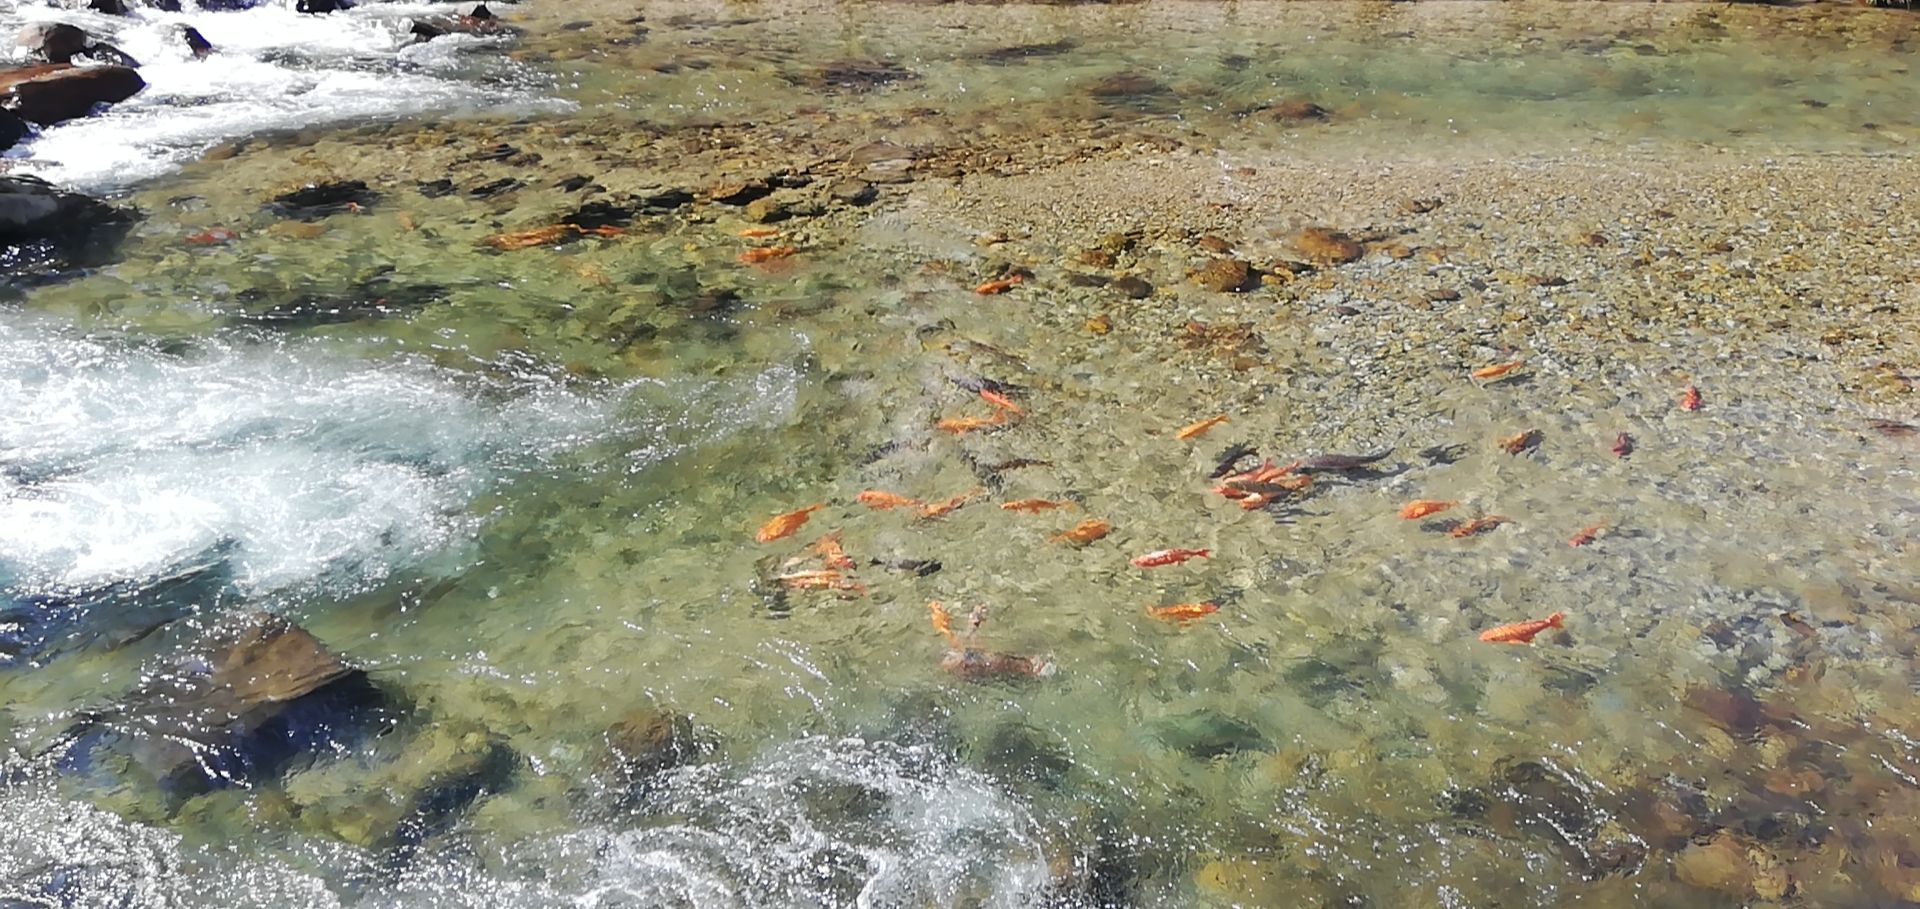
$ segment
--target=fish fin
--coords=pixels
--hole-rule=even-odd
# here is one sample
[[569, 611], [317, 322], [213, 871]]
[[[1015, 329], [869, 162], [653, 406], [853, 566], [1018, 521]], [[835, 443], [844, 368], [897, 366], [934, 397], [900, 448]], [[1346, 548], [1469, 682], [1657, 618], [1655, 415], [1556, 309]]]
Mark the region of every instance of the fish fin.
[[1564, 622], [1565, 614], [1561, 612], [1553, 612], [1548, 618], [1548, 623], [1550, 627], [1560, 628], [1564, 626]]

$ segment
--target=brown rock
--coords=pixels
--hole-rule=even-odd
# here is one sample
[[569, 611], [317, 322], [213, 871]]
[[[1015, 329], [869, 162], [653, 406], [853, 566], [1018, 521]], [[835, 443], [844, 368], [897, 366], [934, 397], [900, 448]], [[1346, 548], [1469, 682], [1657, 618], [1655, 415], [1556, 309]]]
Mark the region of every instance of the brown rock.
[[1450, 289], [1437, 289], [1428, 292], [1424, 298], [1429, 302], [1451, 302], [1458, 301], [1461, 297], [1458, 291]]
[[1411, 214], [1420, 214], [1430, 212], [1441, 206], [1442, 200], [1435, 198], [1407, 198], [1400, 202], [1398, 208], [1402, 213]]
[[770, 223], [788, 219], [792, 214], [789, 205], [783, 200], [770, 196], [753, 200], [745, 206], [744, 215], [748, 220], [760, 223]]
[[1107, 75], [1088, 85], [1087, 93], [1096, 98], [1110, 99], [1164, 93], [1169, 88], [1163, 83], [1139, 73], [1124, 72]]
[[1365, 248], [1346, 234], [1326, 228], [1311, 227], [1303, 230], [1294, 237], [1294, 245], [1309, 258], [1320, 262], [1343, 263], [1354, 261], [1362, 256]]
[[843, 179], [833, 184], [828, 190], [829, 196], [835, 200], [852, 206], [864, 206], [874, 201], [878, 196], [877, 188], [864, 180], [854, 179]]
[[1103, 249], [1095, 249], [1082, 250], [1074, 259], [1077, 263], [1091, 267], [1100, 268], [1112, 268], [1117, 262], [1117, 258], [1113, 253]]
[[16, 69], [0, 74], [0, 106], [31, 122], [48, 125], [86, 116], [96, 104], [117, 102], [130, 97], [145, 87], [145, 83], [134, 69], [120, 66], [75, 67], [68, 64], [44, 64]]
[[704, 753], [705, 747], [690, 718], [672, 710], [645, 708], [629, 714], [613, 725], [605, 735], [612, 766], [629, 781], [637, 781], [692, 761]]
[[1575, 237], [1575, 244], [1595, 248], [1607, 246], [1610, 241], [1605, 235], [1595, 232], [1586, 232]]
[[1223, 254], [1230, 253], [1233, 249], [1233, 244], [1216, 235], [1207, 234], [1200, 237], [1197, 243], [1201, 248], [1212, 253]]
[[1265, 113], [1269, 118], [1283, 123], [1296, 124], [1315, 122], [1325, 122], [1331, 118], [1331, 112], [1315, 103], [1301, 99], [1294, 99], [1277, 103], [1266, 108]]
[[1234, 258], [1217, 257], [1192, 275], [1194, 283], [1214, 292], [1238, 292], [1250, 289], [1256, 282], [1252, 268], [1246, 261]]
[[772, 189], [766, 182], [758, 180], [736, 180], [716, 184], [709, 189], [707, 195], [714, 202], [731, 205], [744, 206], [771, 193]]
[[18, 33], [15, 40], [16, 46], [25, 49], [31, 58], [38, 61], [53, 63], [66, 63], [86, 49], [91, 39], [85, 31], [71, 24], [55, 22], [39, 22], [26, 25]]

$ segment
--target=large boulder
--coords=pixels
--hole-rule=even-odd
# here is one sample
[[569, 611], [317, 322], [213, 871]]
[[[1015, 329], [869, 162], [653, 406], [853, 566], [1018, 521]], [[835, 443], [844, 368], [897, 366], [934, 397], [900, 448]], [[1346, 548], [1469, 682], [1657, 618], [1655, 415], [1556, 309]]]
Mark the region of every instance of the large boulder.
[[134, 213], [80, 194], [62, 191], [43, 181], [27, 176], [0, 176], [0, 276], [12, 278], [57, 272], [69, 268], [97, 265], [110, 259], [120, 239], [135, 219]]
[[146, 83], [133, 68], [124, 66], [100, 66], [78, 67], [61, 62], [23, 67], [0, 73], [0, 106], [29, 121], [43, 125], [49, 125], [88, 115], [97, 104], [112, 104], [126, 99], [144, 88]]
[[106, 785], [155, 784], [174, 800], [230, 785], [248, 785], [279, 775], [298, 757], [351, 746], [392, 721], [385, 699], [363, 672], [347, 664], [306, 631], [278, 616], [254, 612], [217, 628], [209, 638], [113, 707], [90, 714], [72, 730], [60, 762], [65, 770]]
[[34, 22], [25, 26], [16, 34], [15, 43], [18, 48], [25, 50], [30, 60], [45, 63], [66, 63], [86, 49], [93, 39], [83, 29], [67, 23], [55, 22]]
[[0, 152], [11, 148], [29, 135], [32, 127], [25, 121], [10, 111], [0, 108]]

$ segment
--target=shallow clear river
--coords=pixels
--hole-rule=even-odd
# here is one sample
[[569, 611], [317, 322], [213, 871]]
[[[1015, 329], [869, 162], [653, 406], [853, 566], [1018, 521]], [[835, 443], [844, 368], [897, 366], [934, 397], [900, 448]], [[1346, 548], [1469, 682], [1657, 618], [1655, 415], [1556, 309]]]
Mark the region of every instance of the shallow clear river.
[[[466, 8], [376, 3], [317, 18], [282, 5], [119, 18], [8, 6], [0, 25], [60, 17], [111, 34], [147, 66], [147, 94], [10, 151], [6, 164], [140, 209], [117, 263], [0, 290], [0, 907], [1898, 906], [1920, 904], [1920, 428], [1920, 175], [1915, 13], [1839, 6], [1171, 3], [1102, 6], [529, 2], [493, 10], [518, 32], [410, 42], [410, 21]], [[319, 687], [263, 682], [295, 644], [233, 669], [226, 642], [266, 612], [294, 622], [340, 659]], [[1334, 453], [1381, 455], [1356, 469], [1270, 471], [1267, 504], [1216, 494], [1217, 476]], [[1481, 641], [1483, 631], [1558, 615], [1525, 646]], [[222, 51], [196, 62], [169, 43], [189, 21]], [[1154, 568], [1129, 561], [1167, 547], [1208, 553]]]

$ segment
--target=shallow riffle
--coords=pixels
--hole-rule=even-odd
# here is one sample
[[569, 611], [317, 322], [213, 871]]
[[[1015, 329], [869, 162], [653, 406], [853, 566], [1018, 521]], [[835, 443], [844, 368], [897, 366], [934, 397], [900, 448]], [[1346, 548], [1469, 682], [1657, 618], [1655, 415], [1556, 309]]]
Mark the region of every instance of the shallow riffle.
[[[0, 809], [0, 898], [136, 905], [1895, 905], [1920, 898], [1912, 631], [1919, 602], [1916, 351], [1914, 99], [1905, 11], [1708, 5], [1151, 4], [1104, 7], [700, 4], [534, 4], [499, 12], [527, 31], [509, 53], [563, 103], [539, 113], [380, 122], [238, 138], [125, 197], [145, 213], [116, 264], [14, 294], [0, 327], [0, 539], [9, 615], [48, 619], [0, 642], [0, 728], [14, 748]], [[152, 775], [138, 736], [156, 691], [221, 678], [220, 636], [259, 609], [291, 618], [369, 683], [284, 723], [321, 743], [215, 783]], [[1252, 511], [1210, 491], [1230, 443], [1274, 459], [1387, 450], [1387, 457]], [[778, 575], [820, 566], [815, 541], [836, 530], [862, 591], [785, 589]], [[929, 502], [974, 496], [937, 518], [860, 504], [873, 488]], [[1530, 647], [1481, 643], [1482, 630], [1564, 612]], [[769, 517], [820, 503], [799, 533], [756, 544]], [[1220, 610], [1185, 624], [1152, 618], [1147, 608], [1207, 600]], [[1210, 556], [1143, 570], [1129, 558], [1176, 545]], [[1090, 517], [1114, 528], [1083, 547], [1055, 537]], [[1459, 502], [1422, 520], [1398, 516], [1416, 498]], [[1484, 514], [1511, 520], [1474, 537], [1447, 531]], [[950, 608], [959, 643], [935, 630], [928, 602]], [[1039, 667], [980, 681], [952, 667]], [[1215, 413], [1229, 420], [1190, 440], [1175, 432]], [[996, 421], [960, 435], [936, 426], [962, 416]], [[1525, 366], [1487, 381], [1470, 372], [1519, 358]], [[288, 207], [303, 190], [338, 203]]]

